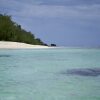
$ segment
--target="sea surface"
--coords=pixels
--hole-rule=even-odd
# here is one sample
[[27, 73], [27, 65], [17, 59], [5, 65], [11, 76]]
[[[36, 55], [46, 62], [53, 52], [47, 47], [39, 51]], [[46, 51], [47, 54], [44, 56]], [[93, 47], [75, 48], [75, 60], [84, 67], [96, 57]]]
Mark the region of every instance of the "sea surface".
[[50, 49], [30, 49], [24, 50], [26, 49], [16, 50], [18, 49], [12, 50], [8, 49], [8, 50], [1, 49], [0, 52], [0, 100], [100, 100], [100, 49], [92, 49], [94, 48], [89, 49], [75, 48], [55, 48]]

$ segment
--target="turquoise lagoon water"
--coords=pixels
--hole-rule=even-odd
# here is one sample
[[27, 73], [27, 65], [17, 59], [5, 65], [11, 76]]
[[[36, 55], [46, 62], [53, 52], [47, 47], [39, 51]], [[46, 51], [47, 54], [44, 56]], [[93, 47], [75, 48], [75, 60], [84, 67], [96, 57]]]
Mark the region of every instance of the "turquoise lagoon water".
[[27, 50], [0, 50], [0, 100], [100, 100], [100, 53], [100, 49], [90, 49], [70, 48], [59, 48], [55, 49], [37, 49], [31, 50], [33, 49]]

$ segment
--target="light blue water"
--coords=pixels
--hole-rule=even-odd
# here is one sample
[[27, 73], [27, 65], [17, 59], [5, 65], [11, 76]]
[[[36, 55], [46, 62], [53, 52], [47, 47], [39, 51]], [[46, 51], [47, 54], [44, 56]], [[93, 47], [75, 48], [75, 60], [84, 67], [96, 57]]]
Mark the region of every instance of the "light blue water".
[[[100, 49], [82, 49], [76, 48], [78, 49], [72, 48], [60, 48], [56, 49], [49, 49], [21, 50], [0, 50], [0, 100], [100, 100], [100, 53]], [[69, 73], [66, 72], [69, 71]], [[82, 73], [84, 74], [79, 74]]]

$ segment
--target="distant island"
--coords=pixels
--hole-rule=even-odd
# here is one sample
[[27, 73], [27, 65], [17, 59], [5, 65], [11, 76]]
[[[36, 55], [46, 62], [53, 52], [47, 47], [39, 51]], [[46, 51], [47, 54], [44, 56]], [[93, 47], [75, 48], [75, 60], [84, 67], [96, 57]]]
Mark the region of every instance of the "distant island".
[[35, 38], [34, 34], [30, 33], [32, 32], [27, 32], [26, 30], [22, 29], [21, 25], [20, 25], [13, 21], [12, 20], [11, 16], [4, 14], [0, 14], [0, 41], [5, 41], [20, 42], [30, 44], [36, 45], [40, 45], [49, 46], [40, 39], [39, 38]]

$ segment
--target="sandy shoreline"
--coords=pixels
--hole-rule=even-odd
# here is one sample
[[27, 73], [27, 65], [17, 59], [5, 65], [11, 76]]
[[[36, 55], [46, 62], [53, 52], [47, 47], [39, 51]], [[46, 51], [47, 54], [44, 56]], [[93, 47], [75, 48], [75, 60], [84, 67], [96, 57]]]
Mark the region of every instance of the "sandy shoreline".
[[35, 49], [44, 48], [51, 48], [47, 46], [38, 45], [34, 45], [23, 43], [16, 42], [4, 41], [0, 41], [0, 49], [32, 49], [37, 48]]

